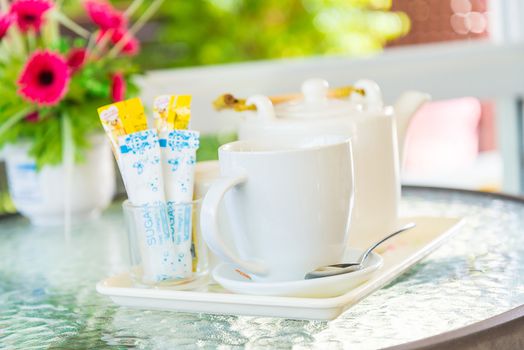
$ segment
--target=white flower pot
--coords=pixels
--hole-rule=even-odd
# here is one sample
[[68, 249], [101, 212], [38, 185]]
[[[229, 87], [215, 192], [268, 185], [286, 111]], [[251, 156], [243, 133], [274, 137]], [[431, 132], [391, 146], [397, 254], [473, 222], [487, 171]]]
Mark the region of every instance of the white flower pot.
[[[20, 213], [29, 218], [34, 225], [43, 226], [59, 225], [64, 224], [66, 196], [66, 172], [63, 165], [55, 166], [45, 166], [37, 172], [34, 159], [28, 155], [29, 144], [23, 143], [7, 146], [4, 153], [10, 194], [15, 206]], [[102, 210], [108, 206], [115, 192], [115, 173], [110, 145], [106, 138], [102, 135], [98, 135], [92, 139], [92, 148], [87, 151], [85, 161], [74, 165], [70, 182], [70, 210], [72, 222], [77, 222], [98, 216]]]

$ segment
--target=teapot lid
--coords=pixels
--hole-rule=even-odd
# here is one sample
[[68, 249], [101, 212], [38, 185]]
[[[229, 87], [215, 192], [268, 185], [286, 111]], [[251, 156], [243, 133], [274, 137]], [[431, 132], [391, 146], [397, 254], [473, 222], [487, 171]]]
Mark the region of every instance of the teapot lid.
[[[306, 118], [333, 117], [346, 115], [351, 112], [357, 112], [362, 111], [363, 107], [368, 107], [370, 106], [382, 108], [382, 99], [380, 90], [377, 84], [371, 81], [362, 80], [356, 83], [354, 87], [363, 88], [366, 92], [366, 97], [354, 94], [347, 100], [332, 98], [328, 97], [329, 85], [327, 81], [323, 79], [309, 79], [304, 82], [301, 88], [304, 98], [281, 104], [275, 106], [275, 112], [278, 117], [285, 118]], [[366, 106], [362, 106], [365, 102]]]

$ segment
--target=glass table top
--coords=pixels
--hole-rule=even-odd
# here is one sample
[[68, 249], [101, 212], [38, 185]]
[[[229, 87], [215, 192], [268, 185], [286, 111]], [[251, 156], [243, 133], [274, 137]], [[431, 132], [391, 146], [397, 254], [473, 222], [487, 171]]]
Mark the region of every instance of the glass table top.
[[390, 346], [431, 336], [477, 322], [524, 304], [524, 203], [482, 194], [442, 190], [408, 188], [403, 191], [402, 215], [465, 216], [465, 224], [450, 241], [388, 285], [369, 296], [333, 321], [300, 321], [265, 317], [225, 316], [141, 310], [119, 307], [95, 291], [96, 282], [108, 276], [125, 271], [127, 266], [127, 242], [119, 203], [114, 204], [97, 220], [75, 227], [66, 241], [61, 229], [31, 227], [27, 220], [19, 217], [0, 220], [0, 348], [12, 349], [139, 348], [233, 348], [273, 348], [277, 347], [302, 349], [317, 348], [374, 348]]

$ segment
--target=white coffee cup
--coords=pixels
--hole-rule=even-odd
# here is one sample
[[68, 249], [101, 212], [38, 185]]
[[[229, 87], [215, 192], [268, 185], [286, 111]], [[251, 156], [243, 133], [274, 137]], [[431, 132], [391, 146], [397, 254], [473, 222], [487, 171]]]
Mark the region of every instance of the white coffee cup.
[[[226, 262], [231, 263], [258, 281], [286, 281], [303, 279], [306, 273], [320, 266], [341, 262], [346, 245], [353, 202], [353, 166], [350, 139], [342, 136], [322, 136], [318, 137], [291, 137], [284, 139], [234, 141], [219, 148], [219, 159], [222, 176], [209, 189], [202, 204], [201, 225], [203, 236], [210, 249]], [[224, 197], [236, 248], [225, 243], [218, 224], [219, 207]]]

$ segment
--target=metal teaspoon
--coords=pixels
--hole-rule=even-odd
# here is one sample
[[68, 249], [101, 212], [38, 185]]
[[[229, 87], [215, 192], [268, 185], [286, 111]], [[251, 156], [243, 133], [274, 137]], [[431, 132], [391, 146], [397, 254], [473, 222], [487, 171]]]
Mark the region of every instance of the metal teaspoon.
[[372, 245], [362, 254], [357, 262], [349, 263], [344, 263], [325, 266], [320, 267], [315, 270], [310, 272], [305, 275], [305, 279], [311, 279], [331, 276], [348, 273], [360, 270], [362, 267], [362, 265], [370, 253], [381, 244], [391, 238], [401, 233], [410, 229], [414, 228], [416, 224], [412, 222], [407, 224], [398, 230], [388, 235]]

